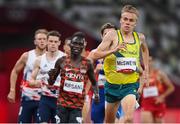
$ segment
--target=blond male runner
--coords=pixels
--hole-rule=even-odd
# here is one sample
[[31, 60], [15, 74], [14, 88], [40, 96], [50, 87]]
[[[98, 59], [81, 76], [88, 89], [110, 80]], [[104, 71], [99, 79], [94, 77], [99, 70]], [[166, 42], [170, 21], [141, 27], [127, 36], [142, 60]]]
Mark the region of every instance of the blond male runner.
[[53, 86], [50, 86], [48, 83], [49, 76], [48, 75], [48, 71], [50, 71], [50, 69], [54, 68], [55, 64], [56, 61], [63, 56], [67, 55], [66, 54], [59, 50], [58, 50], [61, 43], [60, 36], [61, 38], [61, 34], [59, 34], [59, 32], [55, 30], [48, 32], [47, 37], [47, 52], [41, 56], [39, 56], [37, 60], [35, 62], [33, 72], [32, 72], [30, 84], [34, 86], [40, 86], [42, 90], [41, 93], [41, 98], [39, 104], [38, 112], [39, 116], [39, 122], [42, 123], [49, 123], [47, 122], [56, 123], [57, 117], [56, 118], [57, 99], [59, 95], [60, 78], [59, 76]]
[[32, 87], [29, 84], [30, 77], [32, 72], [34, 63], [37, 57], [41, 55], [46, 51], [47, 37], [47, 30], [43, 29], [38, 29], [35, 33], [34, 41], [35, 47], [36, 45], [35, 49], [31, 50], [27, 52], [23, 53], [16, 63], [12, 71], [11, 70], [10, 81], [10, 91], [7, 97], [9, 101], [9, 102], [13, 103], [15, 102], [16, 94], [16, 84], [17, 78], [22, 69], [24, 68], [24, 72], [21, 86], [22, 88], [21, 106], [19, 112], [19, 117], [18, 122], [21, 123], [31, 123], [33, 117], [34, 122], [38, 122], [37, 115], [37, 109], [39, 104], [40, 96], [40, 92], [41, 92], [40, 88]]
[[95, 57], [97, 54], [97, 58], [101, 58], [99, 54], [100, 52], [104, 51], [106, 52], [114, 49], [118, 50], [118, 51], [106, 56], [104, 62], [104, 68], [105, 74], [107, 81], [105, 84], [105, 98], [107, 102], [107, 107], [105, 111], [105, 123], [115, 123], [115, 117], [120, 101], [124, 112], [124, 123], [133, 122], [133, 114], [135, 109], [135, 105], [138, 95], [137, 91], [139, 87], [139, 83], [140, 57], [140, 52], [142, 49], [143, 64], [144, 62], [145, 68], [143, 74], [144, 80], [148, 80], [145, 82], [150, 82], [148, 81], [149, 63], [148, 65], [149, 53], [148, 48], [145, 41], [145, 37], [142, 33], [138, 33], [134, 31], [138, 19], [139, 13], [137, 9], [131, 5], [125, 5], [121, 12], [120, 25], [120, 29], [116, 31], [111, 31], [105, 36], [95, 52], [93, 53]]

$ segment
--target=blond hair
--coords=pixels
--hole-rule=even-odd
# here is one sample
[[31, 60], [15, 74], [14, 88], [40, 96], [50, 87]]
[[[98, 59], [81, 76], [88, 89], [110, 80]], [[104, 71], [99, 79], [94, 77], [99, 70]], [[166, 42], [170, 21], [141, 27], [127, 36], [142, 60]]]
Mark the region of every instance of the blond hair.
[[47, 35], [48, 33], [49, 32], [45, 29], [40, 29], [36, 30], [34, 35], [36, 38], [36, 35], [41, 33]]
[[139, 16], [139, 11], [137, 10], [138, 9], [131, 5], [126, 5], [122, 8], [121, 13], [121, 14], [125, 12], [134, 13], [138, 18]]

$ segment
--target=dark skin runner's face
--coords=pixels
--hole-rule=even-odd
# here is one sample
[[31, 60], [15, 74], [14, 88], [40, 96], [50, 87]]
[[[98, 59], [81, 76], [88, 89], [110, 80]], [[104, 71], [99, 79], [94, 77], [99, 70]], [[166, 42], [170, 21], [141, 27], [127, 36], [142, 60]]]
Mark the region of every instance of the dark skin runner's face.
[[80, 38], [76, 36], [76, 37], [73, 38], [70, 44], [71, 51], [71, 55], [80, 56], [84, 47], [84, 40], [85, 42], [84, 38]]

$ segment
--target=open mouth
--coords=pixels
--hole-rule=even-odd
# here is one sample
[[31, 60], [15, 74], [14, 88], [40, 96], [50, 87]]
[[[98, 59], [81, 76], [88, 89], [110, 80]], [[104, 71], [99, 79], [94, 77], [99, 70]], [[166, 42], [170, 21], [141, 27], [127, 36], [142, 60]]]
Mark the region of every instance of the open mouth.
[[129, 26], [125, 26], [125, 29], [129, 29], [130, 27]]
[[75, 52], [79, 52], [81, 50], [77, 49], [72, 50]]
[[74, 51], [72, 52], [77, 52], [75, 53], [80, 52], [80, 49], [76, 48], [72, 50]]
[[40, 44], [41, 46], [45, 46], [45, 44]]

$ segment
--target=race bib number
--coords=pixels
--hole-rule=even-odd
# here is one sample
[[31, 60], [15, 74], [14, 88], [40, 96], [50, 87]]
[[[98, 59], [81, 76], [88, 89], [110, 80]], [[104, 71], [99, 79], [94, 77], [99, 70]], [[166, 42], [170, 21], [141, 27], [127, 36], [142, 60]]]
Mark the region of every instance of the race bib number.
[[151, 87], [144, 88], [143, 91], [143, 97], [145, 98], [158, 96], [158, 90], [156, 86], [149, 86]]
[[102, 86], [103, 85], [104, 87], [104, 84], [106, 81], [105, 75], [99, 74], [98, 79], [98, 86]]
[[133, 70], [133, 73], [136, 69], [136, 58], [129, 58], [120, 57], [116, 58], [116, 68], [117, 72], [127, 72], [125, 71], [129, 72], [128, 71], [132, 72]]
[[72, 92], [82, 94], [82, 92], [84, 87], [84, 83], [82, 82], [78, 82], [67, 80], [65, 80], [63, 90], [68, 92]]

